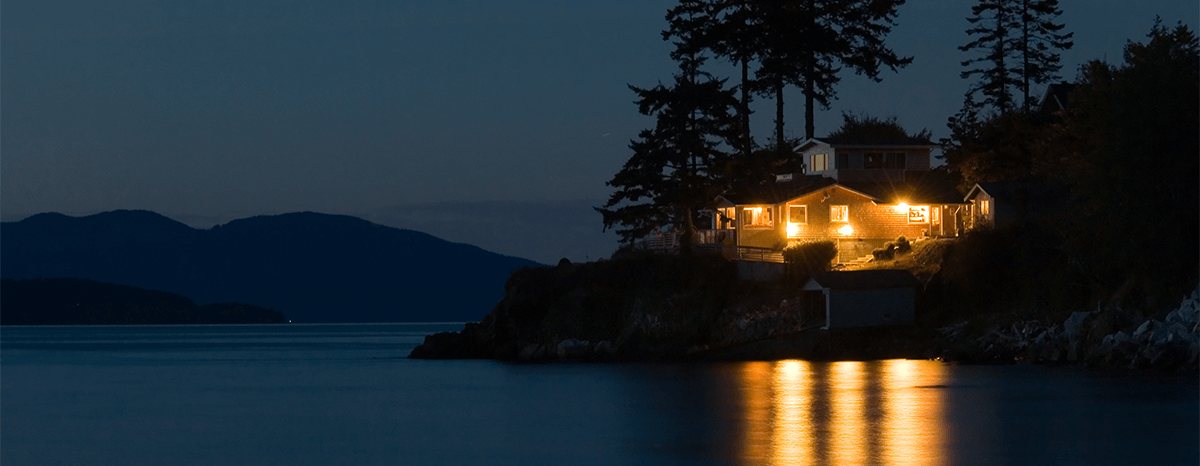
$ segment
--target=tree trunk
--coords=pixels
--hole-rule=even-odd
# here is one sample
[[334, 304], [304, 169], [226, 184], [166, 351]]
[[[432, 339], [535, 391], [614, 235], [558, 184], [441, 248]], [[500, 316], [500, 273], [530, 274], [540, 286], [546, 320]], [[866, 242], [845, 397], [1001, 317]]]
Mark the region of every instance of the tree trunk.
[[808, 69], [810, 78], [807, 79], [805, 93], [805, 132], [806, 138], [811, 139], [815, 137], [814, 108], [814, 88], [813, 81], [811, 78], [812, 68], [810, 63]]
[[782, 152], [785, 145], [784, 126], [784, 110], [783, 87], [782, 78], [777, 78], [775, 83], [776, 101], [776, 150]]
[[741, 60], [741, 84], [741, 110], [742, 150], [743, 156], [747, 159], [751, 156], [752, 144], [750, 128], [750, 113], [749, 109], [750, 95], [748, 88], [748, 66], [749, 68], [748, 58]]

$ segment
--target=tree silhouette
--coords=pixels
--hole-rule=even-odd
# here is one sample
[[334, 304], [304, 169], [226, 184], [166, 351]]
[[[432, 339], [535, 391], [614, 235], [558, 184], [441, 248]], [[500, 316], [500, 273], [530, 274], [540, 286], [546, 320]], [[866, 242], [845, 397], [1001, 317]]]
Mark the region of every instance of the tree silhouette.
[[1060, 55], [1054, 50], [1067, 50], [1073, 46], [1072, 33], [1061, 34], [1064, 25], [1053, 22], [1062, 12], [1058, 7], [1058, 0], [980, 0], [972, 9], [972, 16], [966, 18], [972, 26], [966, 32], [975, 39], [958, 48], [964, 52], [981, 51], [984, 56], [963, 61], [961, 66], [972, 67], [960, 73], [963, 79], [978, 75], [980, 80], [968, 90], [968, 94], [982, 93], [985, 98], [981, 101], [967, 100], [971, 105], [989, 106], [1002, 114], [1015, 110], [1017, 106], [1014, 89], [1022, 93], [1020, 107], [1026, 114], [1034, 100], [1030, 90], [1031, 84], [1045, 84], [1058, 79]]
[[621, 170], [606, 184], [618, 188], [603, 207], [596, 210], [602, 213], [605, 229], [623, 225], [618, 233], [627, 243], [669, 226], [682, 233], [682, 249], [687, 252], [696, 229], [693, 220], [693, 212], [710, 204], [724, 188], [724, 182], [719, 173], [720, 166], [730, 158], [720, 147], [739, 137], [734, 110], [738, 106], [733, 91], [725, 88], [725, 82], [700, 71], [699, 67], [703, 60], [692, 55], [682, 59], [672, 87], [660, 85], [647, 89], [629, 86], [640, 97], [637, 101], [640, 114], [656, 116], [656, 125], [639, 133], [639, 140], [631, 141], [630, 147], [634, 153]]

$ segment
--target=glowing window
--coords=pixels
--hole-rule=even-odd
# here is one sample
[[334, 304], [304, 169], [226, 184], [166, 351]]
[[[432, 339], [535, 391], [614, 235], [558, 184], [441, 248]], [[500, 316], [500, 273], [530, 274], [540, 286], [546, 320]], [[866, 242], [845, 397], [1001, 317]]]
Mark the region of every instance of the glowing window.
[[913, 224], [924, 224], [929, 222], [929, 206], [908, 206], [908, 223]]
[[749, 207], [743, 209], [743, 224], [748, 227], [755, 228], [768, 228], [772, 226], [772, 219], [771, 217], [772, 209], [760, 207]]
[[933, 208], [930, 212], [930, 216], [931, 222], [936, 224], [941, 222], [940, 214], [941, 208]]
[[830, 205], [830, 222], [848, 222], [848, 205]]
[[988, 216], [990, 213], [990, 205], [989, 207], [990, 202], [987, 200], [979, 200], [980, 208], [980, 215], [984, 216]]

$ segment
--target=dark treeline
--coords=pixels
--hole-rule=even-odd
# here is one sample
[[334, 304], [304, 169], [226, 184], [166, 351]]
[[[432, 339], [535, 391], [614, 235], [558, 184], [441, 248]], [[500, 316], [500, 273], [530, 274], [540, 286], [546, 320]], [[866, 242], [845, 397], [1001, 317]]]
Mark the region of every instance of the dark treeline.
[[0, 280], [0, 325], [100, 325], [282, 323], [287, 321], [281, 312], [252, 305], [237, 303], [217, 303], [198, 306], [189, 298], [172, 293], [75, 278], [52, 278], [54, 279]]
[[[1002, 307], [1024, 309], [1032, 317], [1050, 308], [1089, 306], [1162, 311], [1175, 305], [1195, 286], [1200, 275], [1200, 189], [1200, 55], [1196, 35], [1182, 24], [1170, 29], [1157, 21], [1144, 41], [1127, 43], [1122, 65], [1093, 60], [1083, 65], [1075, 82], [1059, 84], [1047, 93], [1058, 100], [1040, 108], [1004, 96], [1017, 94], [1022, 86], [1021, 73], [976, 88], [989, 97], [978, 103], [969, 94], [963, 112], [950, 120], [951, 137], [943, 141], [947, 166], [965, 191], [978, 182], [1015, 181], [1042, 186], [1043, 192], [1060, 193], [1019, 224], [996, 231], [977, 233], [959, 248], [957, 299], [963, 307]], [[1033, 73], [1034, 82], [1049, 80], [1049, 75]]]

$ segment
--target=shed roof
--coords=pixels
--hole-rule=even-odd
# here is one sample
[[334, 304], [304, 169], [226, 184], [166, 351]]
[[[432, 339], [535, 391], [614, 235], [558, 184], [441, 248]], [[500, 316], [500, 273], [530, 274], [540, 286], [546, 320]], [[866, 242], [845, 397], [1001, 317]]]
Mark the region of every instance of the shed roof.
[[807, 289], [813, 289], [814, 282], [819, 288], [846, 290], [866, 290], [900, 288], [918, 288], [921, 284], [911, 273], [905, 270], [863, 270], [861, 271], [847, 271], [818, 273], [813, 276], [805, 287]]

